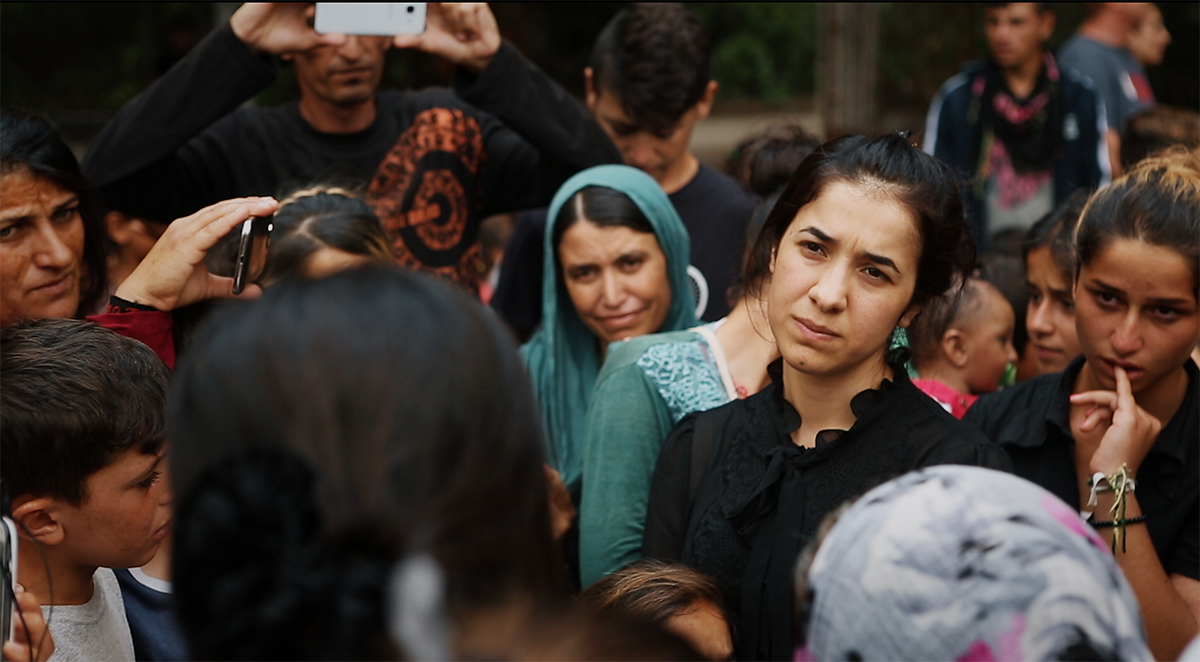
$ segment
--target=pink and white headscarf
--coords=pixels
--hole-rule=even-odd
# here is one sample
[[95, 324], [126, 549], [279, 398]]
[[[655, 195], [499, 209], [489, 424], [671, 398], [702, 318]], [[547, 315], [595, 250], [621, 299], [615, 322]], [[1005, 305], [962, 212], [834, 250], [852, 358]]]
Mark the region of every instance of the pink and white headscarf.
[[818, 548], [808, 572], [805, 595], [797, 596], [804, 641], [796, 651], [795, 660], [1059, 660], [1064, 659], [1151, 660], [1135, 596], [1106, 545], [1073, 509], [1039, 486], [1009, 474], [976, 467], [945, 465], [907, 474], [870, 491], [846, 511]]

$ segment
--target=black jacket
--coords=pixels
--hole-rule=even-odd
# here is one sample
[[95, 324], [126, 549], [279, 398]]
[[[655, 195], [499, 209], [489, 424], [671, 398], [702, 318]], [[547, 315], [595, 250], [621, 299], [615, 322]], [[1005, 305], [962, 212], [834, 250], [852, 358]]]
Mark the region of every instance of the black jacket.
[[[1078, 188], [1096, 189], [1112, 179], [1106, 140], [1106, 124], [1103, 105], [1090, 85], [1075, 72], [1060, 68], [1060, 103], [1063, 109], [1062, 124], [1057, 130], [1061, 136], [1059, 151], [1054, 160], [1053, 182], [1055, 205], [1060, 204]], [[958, 74], [944, 83], [930, 106], [927, 117], [923, 150], [944, 162], [957, 168], [970, 180], [975, 177], [980, 158], [983, 128], [970, 111], [975, 80], [984, 73], [986, 62], [970, 63]], [[967, 194], [967, 218], [977, 245], [984, 248], [987, 244], [989, 234], [985, 215], [985, 201], [972, 191]]]

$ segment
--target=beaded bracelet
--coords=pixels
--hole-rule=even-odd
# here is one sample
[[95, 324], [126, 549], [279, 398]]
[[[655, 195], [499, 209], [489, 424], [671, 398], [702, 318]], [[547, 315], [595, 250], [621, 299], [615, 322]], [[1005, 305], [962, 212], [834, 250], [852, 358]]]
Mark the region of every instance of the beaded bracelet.
[[1126, 519], [1119, 521], [1088, 521], [1094, 528], [1106, 528], [1119, 526], [1124, 527], [1125, 525], [1141, 523], [1145, 522], [1148, 518], [1144, 515]]

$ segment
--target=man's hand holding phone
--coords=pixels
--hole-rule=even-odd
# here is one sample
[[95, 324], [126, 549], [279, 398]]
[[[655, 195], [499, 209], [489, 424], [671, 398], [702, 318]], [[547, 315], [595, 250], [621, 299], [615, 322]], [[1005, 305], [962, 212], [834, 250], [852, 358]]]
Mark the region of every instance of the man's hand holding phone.
[[440, 56], [477, 74], [484, 70], [501, 45], [501, 36], [494, 16], [486, 3], [428, 3], [426, 14], [426, 28], [423, 33], [396, 35], [392, 44], [399, 48], [414, 48]]
[[315, 9], [313, 3], [267, 3], [244, 3], [235, 11], [230, 20], [231, 28], [237, 37], [255, 51], [275, 55], [297, 52], [324, 45], [342, 45], [346, 40], [346, 35], [342, 33], [319, 34], [313, 29]]

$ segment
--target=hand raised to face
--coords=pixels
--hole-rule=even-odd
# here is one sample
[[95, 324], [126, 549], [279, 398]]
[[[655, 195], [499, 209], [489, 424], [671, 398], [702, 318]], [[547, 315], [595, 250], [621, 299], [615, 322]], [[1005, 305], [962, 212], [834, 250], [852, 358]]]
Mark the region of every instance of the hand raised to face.
[[315, 6], [311, 3], [244, 3], [231, 17], [230, 24], [236, 36], [255, 51], [276, 55], [306, 50], [321, 45], [339, 45], [346, 41], [346, 35], [337, 33], [319, 34], [313, 28]]

